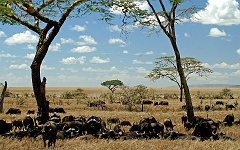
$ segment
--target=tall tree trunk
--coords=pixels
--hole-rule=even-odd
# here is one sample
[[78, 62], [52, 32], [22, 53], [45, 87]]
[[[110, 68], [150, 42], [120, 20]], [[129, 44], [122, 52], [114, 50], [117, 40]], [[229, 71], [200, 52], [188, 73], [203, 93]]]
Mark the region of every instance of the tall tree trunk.
[[183, 86], [181, 84], [180, 89], [180, 102], [182, 102], [183, 96]]
[[1, 94], [0, 101], [0, 113], [3, 113], [3, 105], [5, 94], [7, 87], [7, 81], [5, 81], [5, 84]]
[[191, 97], [188, 85], [187, 86], [187, 82], [181, 63], [181, 59], [180, 55], [176, 42], [175, 38], [170, 38], [171, 43], [174, 50], [175, 56], [176, 56], [176, 60], [179, 76], [180, 76], [181, 84], [184, 90], [186, 104], [187, 114], [189, 122], [194, 122], [195, 118], [194, 117], [194, 113], [192, 103]]
[[40, 74], [40, 68], [41, 64], [37, 63], [38, 62], [34, 60], [31, 66], [32, 76], [32, 81], [33, 89], [37, 103], [38, 109], [38, 120], [40, 124], [44, 124], [49, 118], [49, 103], [46, 99], [45, 90], [46, 78], [44, 77], [42, 82], [41, 83]]

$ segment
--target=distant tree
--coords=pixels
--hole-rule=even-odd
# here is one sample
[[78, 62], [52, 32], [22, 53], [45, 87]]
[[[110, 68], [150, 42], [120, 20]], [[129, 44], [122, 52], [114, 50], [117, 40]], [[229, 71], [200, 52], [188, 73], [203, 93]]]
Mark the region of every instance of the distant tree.
[[124, 104], [128, 105], [129, 111], [132, 111], [132, 107], [134, 106], [136, 102], [139, 98], [137, 94], [136, 93], [135, 88], [129, 86], [123, 85], [122, 87], [121, 85], [121, 89], [122, 93], [121, 91], [120, 95], [122, 98], [122, 103], [126, 103]]
[[110, 90], [113, 95], [114, 93], [118, 87], [123, 86], [123, 82], [119, 80], [108, 80], [106, 81], [101, 83], [101, 85], [106, 87]]
[[138, 85], [134, 87], [135, 94], [138, 98], [138, 100], [142, 102], [142, 112], [143, 110], [143, 99], [145, 99], [148, 93], [148, 89], [147, 86], [142, 85]]
[[38, 43], [36, 47], [36, 53], [31, 65], [32, 84], [34, 92], [38, 107], [38, 114], [41, 122], [44, 123], [48, 120], [49, 110], [49, 102], [46, 100], [45, 91], [46, 78], [44, 76], [43, 81], [41, 81], [40, 72], [41, 65], [49, 49], [50, 45], [57, 35], [68, 17], [81, 17], [86, 14], [90, 14], [93, 12], [99, 12], [102, 18], [100, 19], [107, 21], [111, 20], [112, 16], [109, 10], [109, 7], [106, 8], [106, 0], [99, 1], [75, 0], [18, 0], [0, 0], [0, 20], [3, 24], [16, 25], [22, 25], [27, 28], [39, 35], [39, 39]]
[[[182, 84], [181, 84], [178, 72], [176, 61], [174, 56], [164, 56], [156, 59], [159, 61], [155, 62], [155, 66], [156, 65], [152, 71], [147, 75], [147, 78], [149, 78], [153, 81], [155, 81], [159, 79], [160, 78], [166, 78], [176, 83], [177, 83], [178, 86], [180, 90], [180, 100], [182, 103], [183, 88]], [[205, 77], [207, 78], [209, 74], [213, 72], [211, 69], [207, 68], [205, 68], [201, 62], [194, 58], [188, 57], [184, 57], [186, 58], [181, 58], [181, 61], [182, 67], [187, 81], [189, 79], [191, 74], [196, 74], [201, 77]]]
[[167, 37], [169, 40], [173, 49], [176, 59], [177, 68], [181, 83], [183, 87], [185, 96], [186, 104], [187, 115], [190, 122], [194, 122], [194, 114], [192, 102], [189, 88], [187, 82], [185, 74], [181, 64], [181, 58], [179, 49], [177, 44], [177, 40], [175, 24], [181, 22], [181, 19], [188, 17], [192, 14], [196, 12], [196, 7], [192, 5], [190, 0], [191, 5], [186, 4], [187, 7], [178, 9], [178, 6], [183, 4], [189, 0], [162, 0], [154, 1], [146, 0], [147, 3], [151, 10], [142, 10], [139, 6], [139, 2], [145, 2], [145, 0], [138, 0], [134, 1], [130, 0], [125, 1], [112, 1], [113, 5], [118, 10], [120, 10], [124, 16], [122, 21], [123, 25], [123, 29], [128, 27], [125, 27], [132, 22], [136, 25], [136, 24], [143, 27], [147, 27], [150, 29], [150, 33], [158, 33], [162, 31]]

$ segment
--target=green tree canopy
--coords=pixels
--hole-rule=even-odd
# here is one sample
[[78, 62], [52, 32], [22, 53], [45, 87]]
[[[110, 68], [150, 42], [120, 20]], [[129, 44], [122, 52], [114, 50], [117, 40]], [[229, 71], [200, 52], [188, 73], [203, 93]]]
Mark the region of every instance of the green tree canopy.
[[112, 94], [117, 90], [115, 89], [121, 86], [123, 86], [123, 82], [117, 79], [118, 80], [108, 80], [104, 82], [101, 83], [102, 86], [106, 86], [112, 93]]

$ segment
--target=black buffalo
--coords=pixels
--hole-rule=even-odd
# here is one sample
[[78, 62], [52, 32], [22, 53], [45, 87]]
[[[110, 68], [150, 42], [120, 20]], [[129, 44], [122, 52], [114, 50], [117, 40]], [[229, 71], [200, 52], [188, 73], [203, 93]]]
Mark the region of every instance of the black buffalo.
[[54, 147], [55, 147], [56, 140], [57, 130], [57, 126], [55, 122], [51, 121], [48, 122], [46, 122], [42, 127], [42, 131], [41, 131], [44, 144], [44, 147], [46, 147], [46, 140], [48, 140], [48, 147], [52, 146], [53, 143]]
[[28, 109], [27, 114], [34, 114], [35, 112], [35, 110], [29, 110]]
[[27, 131], [33, 129], [34, 125], [34, 121], [30, 116], [26, 116], [23, 120], [24, 131], [25, 130]]
[[92, 116], [89, 118], [88, 118], [86, 126], [87, 133], [90, 134], [97, 134], [101, 129], [106, 128], [106, 124], [100, 117]]
[[224, 105], [226, 106], [226, 110], [231, 109], [231, 111], [234, 107], [235, 109], [235, 106], [231, 104], [226, 104], [228, 105]]
[[21, 114], [21, 110], [17, 108], [9, 108], [9, 110], [5, 113], [8, 114]]
[[234, 115], [232, 114], [228, 114], [223, 121], [224, 124], [230, 126], [232, 126], [234, 121]]
[[209, 106], [211, 105], [206, 105], [205, 108], [206, 111], [209, 111], [211, 107]]
[[168, 106], [170, 104], [166, 101], [161, 101], [157, 104], [160, 105], [164, 105]]
[[142, 103], [147, 105], [151, 105], [153, 102], [154, 101], [147, 100], [143, 100], [143, 102]]
[[4, 120], [0, 120], [0, 134], [4, 134], [11, 131], [12, 129], [12, 124], [10, 123], [8, 123]]
[[216, 103], [214, 104], [219, 105], [224, 105], [224, 102], [222, 101], [216, 101]]
[[18, 130], [22, 129], [23, 125], [23, 124], [22, 120], [16, 120], [12, 121], [12, 127], [14, 127], [14, 131], [16, 129], [20, 129]]
[[164, 126], [165, 126], [167, 131], [173, 131], [173, 128], [174, 126], [171, 120], [172, 119], [165, 119], [164, 122]]
[[76, 120], [75, 119], [75, 117], [71, 115], [63, 117], [62, 122], [68, 122]]

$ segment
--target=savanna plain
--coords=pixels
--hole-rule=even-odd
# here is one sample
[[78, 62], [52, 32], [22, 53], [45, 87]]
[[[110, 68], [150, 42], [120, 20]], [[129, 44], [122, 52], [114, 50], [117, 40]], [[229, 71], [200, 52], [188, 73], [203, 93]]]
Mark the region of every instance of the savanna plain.
[[[110, 117], [117, 117], [121, 120], [127, 120], [132, 123], [138, 123], [141, 119], [153, 116], [157, 121], [162, 122], [167, 118], [170, 118], [175, 125], [174, 130], [180, 133], [189, 134], [193, 133], [193, 129], [187, 130], [184, 127], [181, 121], [181, 116], [186, 115], [186, 111], [182, 109], [182, 105], [184, 105], [186, 101], [180, 102], [176, 95], [179, 95], [179, 88], [148, 88], [148, 91], [153, 95], [157, 95], [153, 100], [151, 96], [152, 102], [159, 101], [168, 101], [169, 105], [165, 106], [144, 105], [143, 110], [140, 104], [133, 105], [130, 112], [128, 105], [123, 105], [119, 103], [120, 99], [116, 96], [111, 102], [108, 96], [111, 91], [105, 87], [94, 88], [76, 87], [46, 87], [46, 92], [47, 98], [50, 103], [50, 107], [54, 108], [59, 107], [63, 107], [66, 112], [65, 114], [59, 113], [62, 119], [65, 115], [82, 116], [87, 116], [85, 117], [96, 116], [100, 117], [105, 121]], [[186, 140], [179, 139], [173, 140], [158, 138], [160, 139], [132, 139], [128, 140], [118, 139], [103, 139], [79, 136], [71, 139], [57, 140], [55, 148], [51, 147], [46, 149], [51, 149], [61, 150], [65, 149], [70, 150], [144, 150], [179, 150], [183, 149], [192, 150], [240, 150], [240, 125], [227, 126], [221, 125], [219, 131], [235, 140], [226, 140], [222, 139], [218, 140], [207, 140], [203, 141], [195, 140]], [[195, 116], [200, 116], [222, 121], [227, 114], [234, 114], [235, 119], [240, 119], [240, 110], [239, 106], [231, 110], [226, 110], [224, 106], [217, 106], [207, 112], [204, 109], [204, 105], [214, 105], [216, 101], [222, 101], [225, 103], [230, 104], [239, 103], [240, 92], [240, 88], [228, 88], [231, 92], [234, 99], [228, 98], [216, 99], [211, 95], [216, 95], [222, 92], [223, 88], [190, 88], [191, 95], [194, 108], [200, 105], [203, 109], [201, 110], [194, 109]], [[0, 118], [10, 122], [13, 120], [22, 119], [28, 114], [25, 113], [29, 110], [34, 110], [37, 112], [37, 104], [33, 94], [32, 87], [8, 87], [7, 90], [11, 96], [5, 97], [3, 106], [4, 110], [4, 113], [0, 114]], [[26, 150], [45, 149], [43, 145], [43, 141], [27, 137], [20, 140], [2, 136], [0, 139], [0, 149], [7, 150], [7, 149]], [[67, 94], [77, 90], [77, 89], [86, 94], [87, 98], [66, 97]], [[89, 101], [104, 101], [106, 104], [102, 107], [89, 107]], [[20, 114], [7, 115], [6, 112], [9, 108], [19, 108], [22, 113]], [[128, 131], [129, 127], [124, 127], [124, 131]], [[120, 92], [121, 90], [117, 88], [116, 93]], [[35, 117], [36, 113], [30, 116]]]

